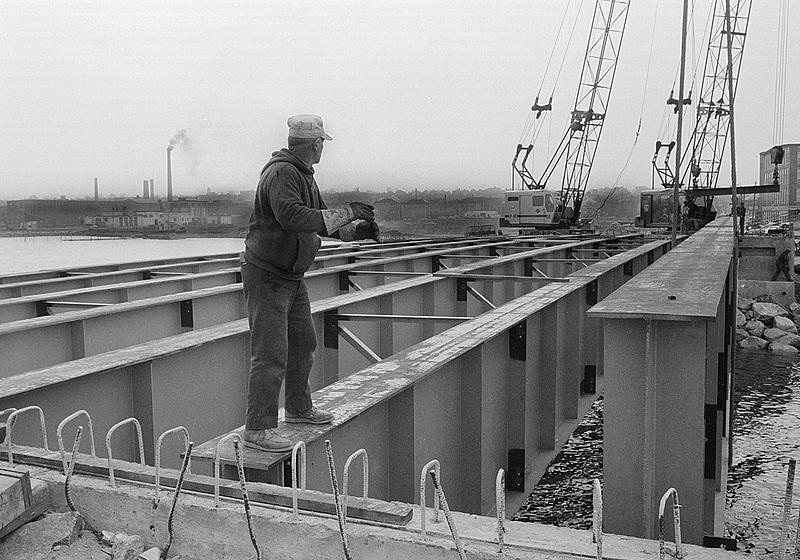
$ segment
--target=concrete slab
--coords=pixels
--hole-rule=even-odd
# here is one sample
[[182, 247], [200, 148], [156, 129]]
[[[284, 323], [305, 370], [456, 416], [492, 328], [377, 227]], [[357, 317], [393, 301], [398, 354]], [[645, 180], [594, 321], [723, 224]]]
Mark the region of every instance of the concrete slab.
[[[555, 527], [534, 523], [506, 522], [505, 547], [501, 553], [496, 540], [496, 520], [492, 518], [453, 512], [452, 519], [462, 540], [467, 558], [473, 560], [516, 558], [520, 560], [565, 559], [594, 557], [596, 553], [591, 531]], [[225, 500], [216, 509], [210, 497], [189, 493], [181, 495], [177, 505], [174, 520], [174, 538], [170, 553], [187, 560], [214, 560], [226, 558], [246, 558], [255, 556], [241, 502]], [[72, 492], [79, 511], [96, 529], [142, 535], [147, 546], [164, 546], [169, 537], [166, 529], [171, 501], [154, 506], [149, 489], [132, 486], [108, 487], [106, 481], [77, 475], [72, 482]], [[254, 505], [252, 509], [253, 532], [262, 553], [286, 559], [338, 559], [342, 557], [342, 546], [336, 517], [331, 515], [303, 515], [296, 521], [287, 509]], [[415, 558], [421, 560], [454, 558], [456, 554], [447, 522], [432, 523], [433, 512], [428, 509], [427, 537], [420, 535], [418, 510], [409, 527], [393, 527], [347, 519], [346, 532], [352, 557], [360, 559], [378, 559]], [[656, 558], [659, 542], [606, 534], [603, 538], [603, 557], [624, 560]], [[683, 554], [696, 560], [740, 560], [746, 555], [686, 545]], [[35, 477], [54, 487], [53, 495], [63, 486], [60, 473], [42, 471]]]

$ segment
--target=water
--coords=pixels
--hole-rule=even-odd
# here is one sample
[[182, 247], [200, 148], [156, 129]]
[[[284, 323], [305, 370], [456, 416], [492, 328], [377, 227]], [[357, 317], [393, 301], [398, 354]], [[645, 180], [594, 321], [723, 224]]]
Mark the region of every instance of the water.
[[[783, 356], [761, 351], [739, 351], [737, 355], [736, 402], [734, 421], [734, 451], [727, 492], [726, 529], [729, 536], [735, 536], [741, 549], [752, 553], [760, 558], [778, 558], [782, 532], [783, 502], [786, 484], [788, 457], [800, 459], [800, 422], [800, 358]], [[798, 517], [797, 502], [800, 498], [800, 480], [795, 486], [795, 505], [792, 509], [790, 520], [792, 546]]]
[[539, 522], [580, 529], [592, 529], [592, 490], [594, 477], [602, 481], [603, 439], [603, 400], [601, 396], [592, 406], [560, 452], [549, 465], [545, 474], [529, 496], [527, 501], [513, 519], [519, 521]]
[[[736, 538], [739, 549], [760, 558], [778, 558], [781, 544], [783, 509], [788, 457], [800, 458], [800, 358], [761, 351], [739, 351], [737, 355], [734, 428], [734, 450], [727, 489], [726, 536]], [[602, 479], [602, 397], [591, 408], [560, 454], [556, 457], [515, 518], [521, 521], [533, 521], [583, 529], [591, 529], [592, 501], [592, 479]], [[795, 489], [795, 504], [790, 514], [789, 542], [794, 545], [800, 499], [800, 465], [798, 465]]]
[[156, 239], [122, 238], [48, 237], [0, 238], [0, 275], [57, 268], [128, 262], [174, 257], [203, 256], [222, 253], [234, 253], [243, 250], [244, 240], [240, 238], [193, 238], [162, 240]]

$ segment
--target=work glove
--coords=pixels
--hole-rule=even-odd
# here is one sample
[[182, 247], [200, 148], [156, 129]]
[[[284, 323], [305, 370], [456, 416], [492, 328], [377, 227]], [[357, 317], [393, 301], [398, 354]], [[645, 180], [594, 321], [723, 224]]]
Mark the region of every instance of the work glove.
[[343, 241], [358, 241], [370, 239], [380, 242], [380, 234], [378, 224], [373, 221], [356, 220], [340, 228], [338, 231], [339, 238]]
[[380, 232], [378, 224], [374, 221], [360, 221], [355, 224], [354, 240], [359, 240], [372, 239], [379, 243], [380, 239]]
[[359, 219], [364, 220], [370, 222], [374, 220], [374, 207], [370, 204], [359, 202], [353, 202], [349, 204], [349, 205], [353, 212], [354, 219]]

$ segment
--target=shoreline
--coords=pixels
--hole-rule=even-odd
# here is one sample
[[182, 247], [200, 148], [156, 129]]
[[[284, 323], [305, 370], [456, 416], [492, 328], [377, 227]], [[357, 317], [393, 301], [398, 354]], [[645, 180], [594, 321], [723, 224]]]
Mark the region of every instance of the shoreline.
[[116, 231], [99, 231], [67, 229], [55, 229], [51, 230], [29, 230], [25, 231], [11, 230], [0, 231], [0, 238], [56, 237], [65, 238], [69, 237], [99, 239], [126, 239], [130, 238], [149, 239], [165, 239], [169, 240], [199, 238], [239, 238], [244, 239], [245, 233], [237, 231], [167, 232], [151, 232], [120, 230]]

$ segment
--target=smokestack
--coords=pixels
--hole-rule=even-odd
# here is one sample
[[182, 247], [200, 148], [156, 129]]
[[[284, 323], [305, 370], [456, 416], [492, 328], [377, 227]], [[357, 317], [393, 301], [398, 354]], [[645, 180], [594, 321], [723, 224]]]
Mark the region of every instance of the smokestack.
[[152, 179], [149, 179], [149, 196], [150, 200], [155, 198], [154, 193], [154, 179], [150, 178]]
[[171, 163], [171, 152], [174, 146], [172, 145], [167, 147], [167, 201], [170, 202], [173, 200], [172, 174]]
[[148, 199], [149, 197], [149, 189], [148, 180], [144, 179], [146, 180], [143, 180], [143, 185], [142, 198], [144, 199]]
[[98, 178], [94, 178], [94, 200], [97, 201], [99, 200], [99, 193]]

